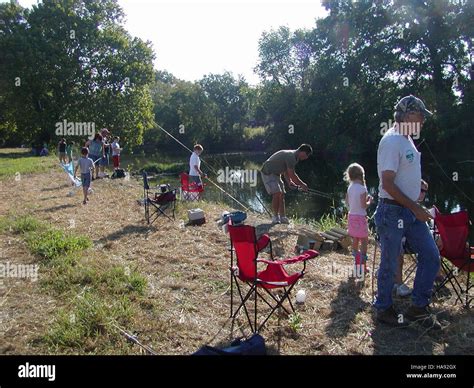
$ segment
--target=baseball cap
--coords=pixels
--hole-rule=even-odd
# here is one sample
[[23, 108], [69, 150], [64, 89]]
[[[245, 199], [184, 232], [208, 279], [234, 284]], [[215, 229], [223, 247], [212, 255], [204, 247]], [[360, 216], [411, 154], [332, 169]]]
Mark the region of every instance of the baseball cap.
[[399, 100], [395, 107], [395, 111], [406, 113], [417, 112], [421, 112], [426, 116], [430, 116], [434, 114], [431, 111], [427, 110], [424, 102], [420, 99], [412, 95], [408, 95], [410, 96], [406, 96]]

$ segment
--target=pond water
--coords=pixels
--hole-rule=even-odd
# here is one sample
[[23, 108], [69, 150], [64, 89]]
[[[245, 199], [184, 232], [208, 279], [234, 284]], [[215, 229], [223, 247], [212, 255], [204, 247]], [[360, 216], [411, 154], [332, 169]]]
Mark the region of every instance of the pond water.
[[[298, 163], [295, 171], [311, 188], [330, 194], [331, 199], [316, 195], [310, 195], [295, 191], [287, 191], [286, 202], [288, 215], [310, 219], [318, 219], [325, 214], [335, 214], [340, 217], [345, 210], [343, 203], [347, 186], [342, 179], [342, 175], [349, 162], [345, 163], [335, 158], [320, 158], [313, 156], [310, 160]], [[202, 155], [204, 161], [201, 166], [202, 170], [208, 174], [210, 179], [243, 204], [259, 212], [264, 212], [264, 206], [271, 211], [271, 199], [265, 190], [258, 170], [269, 155], [262, 153], [240, 153], [234, 154]], [[474, 215], [474, 163], [461, 161], [438, 159], [441, 169], [429, 153], [425, 152], [422, 156], [423, 166], [423, 178], [429, 182], [429, 190], [424, 204], [429, 207], [434, 204], [443, 212], [451, 212], [466, 208], [473, 219]], [[378, 180], [375, 161], [358, 161], [366, 169], [366, 179], [370, 194], [377, 200]], [[229, 208], [242, 209], [239, 205], [228, 196], [208, 182], [203, 198], [227, 203]], [[168, 183], [179, 188], [179, 178], [175, 175], [158, 176], [153, 182], [157, 184]], [[135, 169], [144, 163], [159, 162], [158, 158], [133, 157], [128, 159], [128, 164], [132, 162]], [[187, 171], [188, 155], [184, 153], [182, 157], [167, 158], [166, 162], [184, 162], [183, 171]], [[238, 174], [232, 174], [232, 170], [240, 170], [242, 181], [238, 181]], [[374, 213], [376, 202], [368, 210], [369, 216]], [[235, 178], [227, 183], [222, 182], [223, 178]], [[256, 173], [259, 179], [254, 180]]]

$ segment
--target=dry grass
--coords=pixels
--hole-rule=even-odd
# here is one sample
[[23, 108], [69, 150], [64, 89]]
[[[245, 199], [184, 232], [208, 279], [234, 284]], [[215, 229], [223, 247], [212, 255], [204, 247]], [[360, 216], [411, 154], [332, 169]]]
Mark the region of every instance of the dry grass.
[[[138, 338], [161, 354], [190, 354], [204, 344], [226, 344], [233, 338], [250, 333], [242, 316], [233, 323], [229, 319], [228, 238], [214, 222], [224, 209], [223, 205], [208, 203], [179, 203], [175, 222], [161, 218], [151, 228], [144, 223], [143, 209], [136, 203], [142, 194], [141, 182], [134, 180], [101, 180], [93, 182], [94, 193], [87, 206], [81, 205], [81, 193], [69, 198], [64, 174], [58, 168], [45, 173], [32, 175], [18, 181], [10, 177], [2, 182], [0, 212], [10, 217], [30, 215], [59, 229], [90, 237], [94, 245], [81, 255], [82, 267], [104, 272], [115, 266], [134, 269], [148, 280], [143, 295], [130, 296], [128, 302], [132, 313], [120, 323], [129, 331], [138, 333]], [[298, 307], [299, 318], [291, 321], [285, 315], [275, 315], [262, 331], [271, 354], [474, 354], [474, 329], [472, 325], [472, 314], [445, 301], [436, 305], [448, 327], [441, 333], [430, 334], [415, 326], [404, 329], [393, 329], [376, 323], [373, 316], [370, 279], [363, 284], [353, 283], [341, 269], [337, 274], [330, 270], [334, 266], [340, 269], [351, 265], [352, 261], [348, 253], [324, 253], [309, 264], [307, 274], [297, 289], [306, 288], [306, 304]], [[40, 279], [37, 283], [19, 279], [0, 279], [0, 354], [76, 353], [87, 354], [140, 354], [139, 348], [126, 342], [108, 326], [94, 336], [85, 338], [80, 347], [54, 346], [41, 340], [61, 318], [61, 313], [71, 311], [79, 297], [94, 288], [79, 281], [67, 290], [41, 285], [51, 273], [38, 257], [32, 255], [22, 237], [6, 230], [0, 233], [1, 262], [40, 263]], [[300, 227], [275, 226], [270, 228], [266, 220], [252, 214], [248, 221], [258, 226], [258, 232], [269, 232], [274, 242], [274, 250], [278, 256], [291, 255]], [[206, 211], [208, 223], [198, 227], [184, 226], [187, 208], [200, 207]], [[95, 288], [95, 295], [107, 302], [119, 297], [105, 282]], [[409, 302], [397, 300], [399, 307]]]

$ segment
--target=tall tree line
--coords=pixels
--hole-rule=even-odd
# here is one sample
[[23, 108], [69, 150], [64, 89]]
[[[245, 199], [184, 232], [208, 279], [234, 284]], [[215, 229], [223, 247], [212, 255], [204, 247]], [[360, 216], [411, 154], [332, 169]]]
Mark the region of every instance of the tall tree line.
[[24, 9], [14, 2], [0, 4], [0, 145], [15, 145], [56, 140], [56, 123], [65, 121], [75, 123], [94, 123], [96, 131], [106, 126], [124, 138], [129, 144], [140, 144], [144, 131], [153, 126], [152, 103], [148, 85], [153, 81], [153, 52], [150, 44], [129, 35], [122, 25], [124, 15], [116, 0], [45, 0], [29, 9]]
[[[123, 13], [115, 0], [45, 0], [30, 11], [13, 4], [0, 4], [0, 145], [43, 139], [54, 139], [54, 123], [65, 118], [72, 121], [95, 121], [99, 127], [106, 126], [125, 137], [126, 142], [147, 153], [176, 151], [177, 146], [158, 126], [162, 127], [187, 144], [200, 141], [209, 151], [240, 150], [271, 150], [310, 142], [322, 158], [344, 162], [358, 158], [372, 158], [384, 124], [392, 118], [394, 104], [402, 96], [410, 93], [421, 97], [436, 115], [426, 123], [424, 132], [435, 152], [456, 151], [456, 156], [469, 158], [472, 154], [469, 140], [473, 132], [471, 127], [474, 117], [473, 63], [474, 47], [474, 2], [462, 0], [323, 0], [328, 16], [316, 21], [314, 28], [292, 31], [285, 27], [265, 32], [259, 40], [259, 58], [255, 70], [262, 80], [258, 86], [250, 86], [244, 78], [228, 73], [207, 75], [195, 82], [183, 81], [164, 71], [153, 71], [152, 62], [154, 55], [150, 44], [130, 36], [122, 26]], [[249, 136], [252, 127], [264, 128], [255, 136]], [[14, 83], [20, 77], [21, 87]]]

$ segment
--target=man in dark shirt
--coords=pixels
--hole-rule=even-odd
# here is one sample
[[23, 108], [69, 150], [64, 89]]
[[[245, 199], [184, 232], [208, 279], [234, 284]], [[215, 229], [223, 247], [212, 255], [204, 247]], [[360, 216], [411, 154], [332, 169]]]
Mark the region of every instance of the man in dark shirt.
[[296, 150], [281, 150], [275, 153], [266, 160], [262, 167], [261, 172], [263, 182], [267, 191], [272, 197], [272, 205], [274, 213], [272, 220], [273, 223], [284, 223], [288, 225], [289, 221], [285, 214], [285, 204], [284, 200], [285, 188], [281, 175], [284, 176], [287, 183], [290, 187], [300, 186], [304, 191], [308, 190], [308, 186], [295, 174], [295, 167], [298, 161], [306, 160], [312, 153], [312, 147], [307, 144], [303, 144]]

